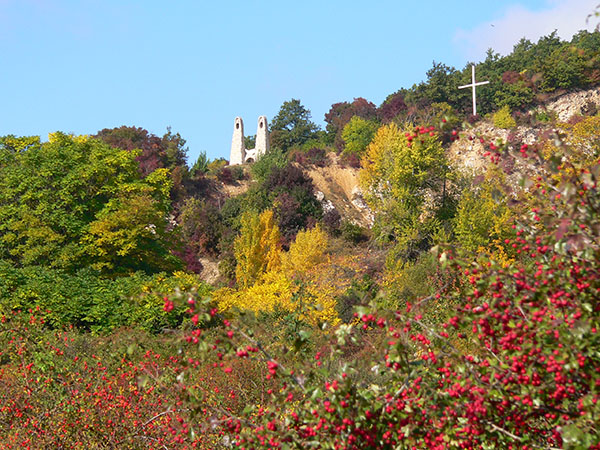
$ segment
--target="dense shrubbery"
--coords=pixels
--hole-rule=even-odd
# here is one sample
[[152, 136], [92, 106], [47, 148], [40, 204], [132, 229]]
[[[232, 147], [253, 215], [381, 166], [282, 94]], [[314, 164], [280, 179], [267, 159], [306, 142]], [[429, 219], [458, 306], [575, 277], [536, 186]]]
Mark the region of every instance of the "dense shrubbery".
[[312, 147], [305, 151], [300, 150], [296, 150], [293, 154], [293, 160], [301, 166], [306, 167], [313, 165], [317, 167], [324, 167], [328, 164], [327, 153], [325, 149], [316, 147]]
[[[542, 38], [535, 44], [524, 38], [515, 45], [511, 54], [502, 56], [490, 50], [485, 60], [477, 65], [477, 75], [480, 80], [490, 80], [490, 85], [477, 92], [478, 108], [481, 114], [492, 113], [504, 106], [514, 109], [522, 109], [542, 100], [548, 93], [592, 87], [600, 82], [600, 32], [579, 31], [570, 41], [562, 41], [555, 32]], [[409, 89], [402, 89], [390, 95], [377, 110], [378, 117], [385, 123], [407, 120], [417, 123], [427, 124], [431, 106], [438, 102], [446, 102], [461, 118], [468, 119], [471, 108], [470, 93], [463, 90], [458, 90], [457, 86], [469, 83], [471, 75], [470, 63], [460, 70], [435, 62], [427, 74], [427, 80]], [[332, 125], [337, 117], [343, 117], [343, 124], [347, 123], [353, 115], [367, 119], [372, 118], [356, 113], [343, 115], [348, 109], [347, 103], [333, 104], [329, 113], [328, 130], [332, 136], [338, 136], [338, 129]]]
[[342, 133], [342, 138], [345, 144], [344, 149], [344, 153], [349, 154], [355, 154], [360, 157], [369, 145], [379, 126], [377, 122], [373, 121], [367, 121], [355, 115], [344, 127]]
[[[273, 212], [244, 216], [234, 247], [240, 283], [238, 289], [222, 289], [210, 300], [192, 290], [197, 281], [184, 273], [170, 278], [140, 274], [111, 281], [89, 271], [73, 273], [47, 268], [2, 266], [2, 297], [24, 302], [5, 305], [12, 309], [38, 305], [40, 310], [24, 315], [5, 310], [2, 320], [2, 378], [6, 385], [0, 423], [3, 445], [10, 449], [38, 443], [48, 446], [69, 444], [77, 448], [225, 448], [234, 443], [245, 448], [307, 448], [317, 441], [320, 448], [364, 449], [369, 448], [598, 448], [598, 338], [599, 223], [597, 147], [581, 137], [593, 132], [595, 122], [589, 118], [568, 140], [590, 153], [567, 153], [564, 147], [520, 147], [520, 154], [541, 167], [520, 208], [527, 211], [511, 229], [509, 211], [493, 192], [502, 189], [502, 177], [495, 176], [461, 199], [455, 220], [460, 247], [440, 248], [388, 264], [381, 292], [366, 271], [366, 261], [330, 252], [329, 238], [318, 228], [297, 234], [287, 253], [279, 248]], [[158, 350], [155, 339], [139, 333], [118, 340], [110, 354], [104, 341], [92, 355], [89, 345], [114, 338], [86, 337], [75, 331], [59, 331], [62, 324], [105, 330], [131, 323], [153, 331], [177, 326], [185, 314], [191, 318], [183, 327], [184, 345], [165, 339]], [[427, 151], [437, 145], [434, 131], [395, 133], [398, 157], [421, 135], [412, 162], [426, 172]], [[404, 176], [420, 187], [419, 170], [389, 172], [390, 184]], [[274, 171], [264, 181], [278, 187], [279, 175]], [[403, 203], [417, 209], [423, 200], [412, 199]], [[133, 303], [118, 304], [116, 299], [129, 296]], [[189, 293], [173, 290], [175, 285], [191, 288]], [[183, 355], [174, 357], [176, 346], [183, 345]], [[112, 299], [114, 311], [101, 302]], [[166, 300], [155, 292], [170, 292]], [[141, 296], [133, 292], [143, 285]]]
[[105, 332], [124, 326], [134, 326], [150, 331], [158, 332], [165, 328], [175, 328], [181, 324], [183, 309], [167, 313], [163, 309], [163, 296], [178, 289], [189, 290], [196, 287], [203, 295], [208, 295], [211, 289], [195, 276], [181, 272], [175, 272], [172, 276], [162, 273], [151, 275], [137, 272], [127, 277], [112, 279], [102, 278], [98, 273], [88, 269], [83, 269], [75, 273], [68, 273], [63, 270], [40, 267], [15, 268], [6, 262], [0, 262], [0, 313], [8, 315], [12, 311], [36, 308], [45, 312], [45, 320], [48, 324], [59, 328], [71, 325], [80, 329]]
[[176, 339], [164, 336], [158, 338], [136, 329], [122, 329], [108, 336], [92, 336], [73, 330], [50, 330], [44, 323], [42, 311], [2, 315], [0, 334], [0, 378], [2, 385], [0, 392], [0, 444], [3, 449], [43, 448], [102, 449], [129, 449], [133, 450], [198, 448], [207, 449], [221, 448], [222, 434], [210, 426], [201, 429], [189, 426], [203, 411], [192, 411], [178, 396], [203, 395], [204, 409], [221, 408], [226, 415], [242, 412], [245, 402], [259, 402], [261, 392], [251, 398], [234, 393], [258, 375], [248, 369], [246, 378], [235, 380], [229, 375], [213, 371], [212, 366], [196, 366], [194, 375], [180, 378], [182, 361], [176, 356], [179, 343]]
[[369, 121], [377, 118], [377, 109], [375, 105], [363, 98], [355, 98], [352, 103], [344, 102], [333, 104], [330, 110], [325, 116], [326, 128], [328, 135], [328, 141], [334, 145], [339, 152], [344, 148], [344, 141], [342, 135], [344, 129], [346, 125], [353, 117], [357, 117]]
[[297, 165], [280, 160], [275, 154], [266, 156], [267, 162], [257, 162], [262, 165], [259, 167], [260, 183], [254, 186], [245, 194], [241, 196], [244, 210], [260, 212], [271, 208], [275, 214], [284, 244], [288, 245], [299, 231], [317, 222], [322, 217], [322, 207], [314, 195], [314, 189], [311, 179]]
[[[359, 308], [355, 323], [337, 327], [330, 345], [299, 352], [294, 360], [264, 349], [261, 335], [249, 334], [243, 322], [224, 322], [220, 339], [204, 341], [201, 332], [191, 334], [201, 340], [209, 358], [217, 358], [225, 373], [235, 373], [238, 359], [265, 366], [266, 378], [277, 383], [267, 399], [240, 416], [230, 415], [223, 428], [229, 440], [244, 448], [305, 448], [318, 441], [319, 448], [344, 449], [387, 448], [599, 448], [598, 424], [599, 418], [598, 376], [600, 372], [598, 314], [600, 224], [598, 186], [600, 166], [578, 167], [564, 163], [553, 170], [551, 160], [546, 177], [538, 177], [530, 192], [529, 213], [514, 224], [515, 235], [505, 241], [515, 249], [515, 258], [508, 266], [493, 255], [474, 259], [469, 251], [461, 255], [449, 248], [437, 254], [447, 284], [396, 311], [378, 311], [374, 308]], [[307, 340], [307, 328], [295, 331], [299, 348]], [[366, 345], [370, 351], [356, 359], [356, 349]], [[545, 166], [542, 158], [524, 151], [526, 156]], [[198, 305], [193, 313], [203, 317], [204, 306]]]

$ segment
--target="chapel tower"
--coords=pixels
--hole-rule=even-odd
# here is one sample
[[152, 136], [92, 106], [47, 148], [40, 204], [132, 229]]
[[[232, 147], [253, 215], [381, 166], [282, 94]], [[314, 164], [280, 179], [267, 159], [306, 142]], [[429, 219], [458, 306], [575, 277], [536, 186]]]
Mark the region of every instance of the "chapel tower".
[[245, 149], [243, 121], [241, 117], [236, 117], [234, 123], [234, 127], [230, 155], [230, 165], [237, 165], [249, 162], [253, 162], [257, 160], [269, 150], [269, 137], [267, 117], [263, 115], [258, 118], [255, 149]]
[[232, 140], [230, 154], [230, 165], [236, 165], [244, 163], [246, 155], [244, 141], [244, 134], [243, 121], [241, 117], [236, 117], [234, 123], [234, 127]]

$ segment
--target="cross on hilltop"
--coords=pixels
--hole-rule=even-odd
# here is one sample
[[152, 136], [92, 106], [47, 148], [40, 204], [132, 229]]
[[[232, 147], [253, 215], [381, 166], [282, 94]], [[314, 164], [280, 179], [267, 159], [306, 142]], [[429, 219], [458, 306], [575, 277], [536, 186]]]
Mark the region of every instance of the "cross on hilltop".
[[460, 89], [472, 87], [473, 114], [474, 116], [477, 114], [476, 109], [476, 86], [484, 85], [489, 83], [489, 81], [485, 81], [477, 83], [475, 79], [475, 66], [473, 63], [472, 68], [472, 83], [467, 85], [459, 86], [458, 88]]

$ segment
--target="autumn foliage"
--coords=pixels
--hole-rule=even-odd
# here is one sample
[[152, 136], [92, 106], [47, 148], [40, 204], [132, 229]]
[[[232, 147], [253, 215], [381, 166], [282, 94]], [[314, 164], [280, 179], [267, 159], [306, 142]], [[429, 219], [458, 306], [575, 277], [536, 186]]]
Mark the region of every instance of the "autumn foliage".
[[[470, 261], [450, 248], [438, 251], [439, 262], [455, 281], [432, 296], [393, 312], [359, 307], [355, 323], [336, 327], [328, 350], [310, 349], [292, 368], [258, 346], [259, 338], [248, 335], [241, 324], [225, 322], [222, 338], [204, 345], [210, 355], [217, 352], [226, 369], [241, 357], [264, 365], [268, 378], [279, 381], [266, 402], [248, 409], [248, 414], [230, 417], [224, 426], [230, 440], [242, 448], [305, 448], [318, 441], [318, 447], [335, 449], [396, 448], [598, 448], [600, 366], [598, 325], [600, 276], [598, 186], [600, 166], [578, 168], [560, 165], [555, 174], [531, 187], [531, 211], [514, 224], [515, 238], [506, 240], [518, 256], [508, 268], [492, 256]], [[353, 359], [349, 350], [362, 341], [373, 346], [366, 360]], [[429, 302], [448, 305], [442, 318], [430, 316]], [[255, 354], [240, 350], [257, 344]], [[540, 156], [526, 155], [544, 165]]]
[[[518, 111], [552, 92], [597, 84], [600, 34], [581, 32], [565, 43], [552, 33], [534, 44], [523, 39], [507, 57], [490, 52], [477, 70], [491, 85], [478, 99], [485, 117], [467, 117], [471, 97], [455, 88], [471, 73], [434, 62], [425, 82], [392, 94], [378, 107], [364, 98], [334, 104], [326, 115], [327, 131], [320, 130], [299, 100], [286, 101], [272, 123], [272, 149], [251, 165], [230, 167], [224, 159], [209, 161], [204, 153], [190, 170], [185, 163], [185, 140], [168, 130], [162, 138], [136, 127], [105, 128], [94, 137], [53, 133], [45, 143], [38, 137], [0, 136], [0, 447], [10, 449], [331, 449], [600, 450], [600, 191], [600, 121], [595, 104], [588, 103], [565, 124], [544, 107]], [[448, 146], [456, 141], [480, 142], [488, 166], [474, 173], [453, 163]], [[361, 190], [324, 189], [320, 178], [351, 166], [357, 169]], [[464, 121], [494, 123], [506, 142], [478, 134]], [[359, 204], [365, 220], [359, 222], [327, 197]], [[516, 126], [533, 126], [525, 137]]]

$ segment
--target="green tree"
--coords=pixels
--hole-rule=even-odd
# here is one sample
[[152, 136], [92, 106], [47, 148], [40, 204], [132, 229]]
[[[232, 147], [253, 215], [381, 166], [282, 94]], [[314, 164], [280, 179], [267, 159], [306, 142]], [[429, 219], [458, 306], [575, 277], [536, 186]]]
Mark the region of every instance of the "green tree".
[[293, 99], [283, 103], [278, 114], [274, 117], [270, 127], [271, 135], [271, 145], [286, 151], [295, 146], [300, 146], [310, 139], [318, 136], [319, 127], [311, 121], [311, 112], [301, 104], [300, 100]]
[[[17, 266], [41, 265], [72, 270], [99, 264], [106, 269], [152, 271], [171, 267], [173, 262], [168, 255], [169, 238], [165, 221], [170, 205], [169, 192], [171, 185], [166, 168], [142, 180], [134, 152], [114, 148], [98, 140], [55, 133], [47, 143], [31, 146], [27, 150], [16, 153], [6, 148], [0, 148], [0, 259], [8, 260]], [[109, 256], [105, 254], [114, 250], [115, 254]]]
[[[469, 94], [456, 88], [463, 83], [463, 75], [465, 71], [461, 72], [452, 67], [434, 61], [432, 68], [427, 71], [427, 81], [413, 87], [412, 92], [406, 97], [411, 103], [423, 106], [433, 103], [438, 103], [445, 102], [455, 106], [459, 105], [461, 100], [467, 98]], [[469, 76], [470, 74], [470, 65], [469, 67]]]
[[326, 113], [324, 118], [326, 123], [326, 140], [330, 143], [334, 144], [337, 150], [341, 151], [343, 147], [342, 131], [352, 117], [357, 116], [366, 120], [378, 120], [379, 112], [375, 104], [361, 97], [354, 99], [351, 103], [347, 102], [336, 103], [332, 105], [328, 113]]
[[201, 151], [198, 157], [193, 165], [190, 170], [190, 174], [193, 178], [207, 173], [209, 169], [209, 160], [207, 156], [205, 151]]
[[366, 189], [366, 199], [376, 209], [383, 210], [388, 203], [400, 203], [410, 210], [417, 210], [423, 203], [424, 199], [422, 194], [424, 189], [437, 187], [444, 172], [446, 164], [444, 151], [436, 135], [421, 128], [407, 127], [401, 130], [395, 123], [381, 127], [376, 133], [363, 158], [363, 169], [360, 174], [362, 186]]
[[534, 100], [535, 96], [531, 83], [526, 75], [515, 72], [506, 72], [503, 76], [503, 82], [496, 92], [494, 94], [494, 100], [498, 107], [506, 106], [511, 109], [516, 108], [522, 108], [527, 105], [528, 105]]
[[255, 135], [247, 136], [244, 137], [244, 145], [246, 149], [251, 149], [255, 148], [256, 144], [256, 133]]
[[345, 141], [344, 154], [354, 154], [360, 157], [368, 146], [379, 126], [377, 122], [365, 120], [355, 115], [345, 126], [342, 133], [342, 139]]
[[570, 88], [582, 86], [585, 81], [585, 70], [587, 62], [584, 56], [584, 52], [569, 44], [566, 43], [557, 48], [540, 63], [543, 74], [543, 80], [541, 84], [542, 91], [552, 91], [562, 88]]
[[172, 133], [171, 127], [167, 127], [167, 132], [161, 137], [161, 146], [164, 151], [166, 162], [165, 168], [173, 169], [176, 167], [186, 166], [188, 148], [186, 145], [186, 140], [178, 133]]
[[460, 246], [470, 252], [476, 253], [483, 250], [493, 253], [504, 246], [504, 240], [512, 236], [511, 227], [513, 216], [507, 205], [505, 196], [491, 182], [487, 182], [476, 190], [464, 192], [457, 207], [457, 214], [453, 221], [454, 227], [454, 233]]
[[254, 178], [261, 183], [268, 179], [273, 170], [284, 168], [288, 163], [287, 155], [283, 151], [276, 147], [272, 147], [250, 167], [251, 172]]
[[[600, 33], [596, 31], [597, 32], [589, 32], [586, 30], [582, 30], [575, 34], [571, 40], [571, 44], [584, 51], [597, 54], [600, 50]], [[598, 9], [596, 9], [600, 11], [600, 4]]]
[[[165, 218], [169, 208], [168, 195], [170, 184], [167, 169], [158, 169], [145, 179], [153, 184], [139, 184], [126, 193], [120, 193], [106, 203], [101, 211], [97, 214], [96, 219], [89, 224], [87, 232], [81, 240], [85, 245], [85, 253], [91, 257], [91, 268], [114, 274], [127, 273], [139, 270], [151, 273], [164, 269], [172, 270], [178, 267], [178, 262], [170, 253], [168, 244], [174, 238], [167, 230], [167, 222]], [[162, 187], [167, 190], [160, 193], [156, 191]]]
[[446, 66], [445, 64], [437, 63], [434, 60], [432, 69], [427, 71], [427, 83], [424, 89], [424, 95], [432, 102], [442, 102], [455, 103], [457, 98], [461, 93], [457, 89], [460, 72], [453, 67]]
[[14, 152], [18, 152], [26, 150], [32, 147], [40, 145], [40, 140], [39, 136], [29, 136], [19, 137], [12, 135], [8, 135], [6, 136], [0, 137], [0, 149], [8, 150]]

